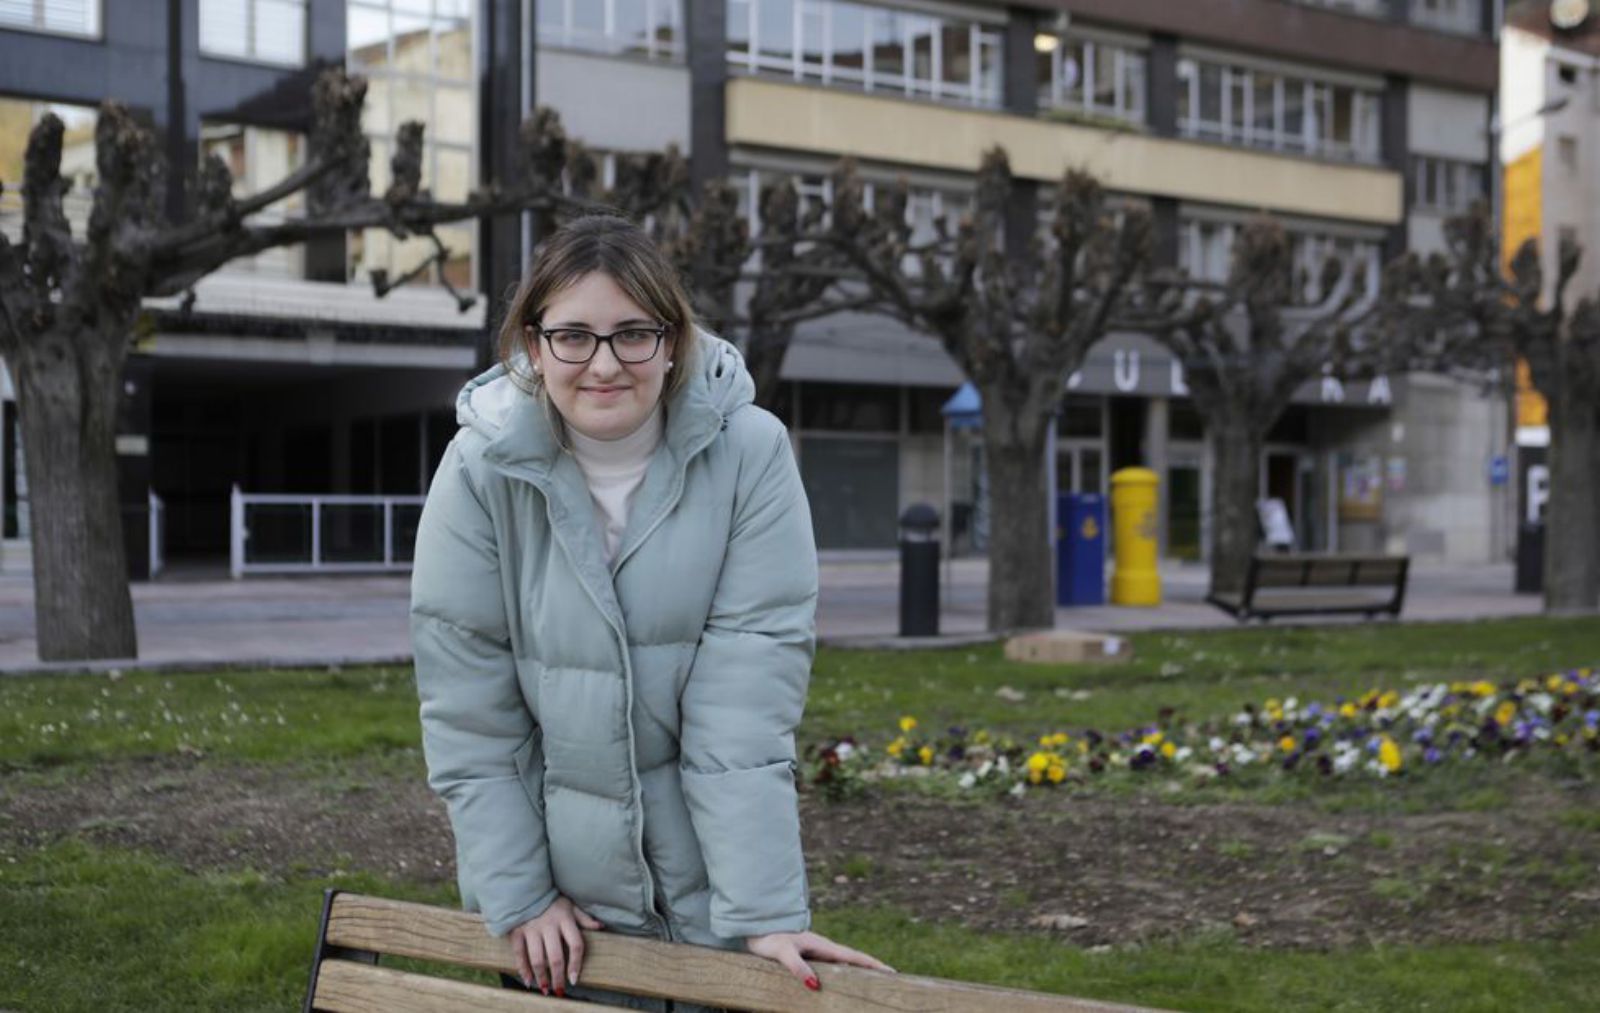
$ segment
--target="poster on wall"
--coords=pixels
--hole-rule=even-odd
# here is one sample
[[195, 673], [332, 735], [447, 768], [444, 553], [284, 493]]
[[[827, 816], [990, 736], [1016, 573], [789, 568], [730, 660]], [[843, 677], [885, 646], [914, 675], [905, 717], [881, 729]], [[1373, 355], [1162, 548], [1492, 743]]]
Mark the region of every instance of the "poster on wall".
[[1356, 457], [1341, 454], [1338, 516], [1340, 521], [1377, 521], [1381, 518], [1383, 470], [1382, 461], [1378, 456]]

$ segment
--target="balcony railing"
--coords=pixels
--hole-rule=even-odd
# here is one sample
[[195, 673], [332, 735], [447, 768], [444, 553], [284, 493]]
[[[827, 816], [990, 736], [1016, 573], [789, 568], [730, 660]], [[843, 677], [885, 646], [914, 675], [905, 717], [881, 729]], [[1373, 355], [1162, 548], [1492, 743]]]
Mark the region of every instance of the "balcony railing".
[[258, 573], [404, 572], [411, 568], [416, 533], [425, 497], [419, 496], [247, 494], [234, 487], [231, 499], [230, 573], [236, 578]]

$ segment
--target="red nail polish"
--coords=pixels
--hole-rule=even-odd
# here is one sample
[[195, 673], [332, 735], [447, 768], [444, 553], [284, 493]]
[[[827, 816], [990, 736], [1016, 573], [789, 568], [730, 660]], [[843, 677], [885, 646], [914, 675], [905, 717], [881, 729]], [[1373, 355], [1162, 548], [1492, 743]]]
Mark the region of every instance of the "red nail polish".
[[813, 991], [817, 991], [820, 990], [820, 982], [814, 975], [805, 979], [805, 984], [807, 988]]
[[556, 996], [563, 998], [565, 997], [564, 990], [559, 984], [556, 987], [555, 992]]
[[541, 982], [540, 987], [542, 994], [548, 997], [550, 993], [547, 985], [542, 983]]

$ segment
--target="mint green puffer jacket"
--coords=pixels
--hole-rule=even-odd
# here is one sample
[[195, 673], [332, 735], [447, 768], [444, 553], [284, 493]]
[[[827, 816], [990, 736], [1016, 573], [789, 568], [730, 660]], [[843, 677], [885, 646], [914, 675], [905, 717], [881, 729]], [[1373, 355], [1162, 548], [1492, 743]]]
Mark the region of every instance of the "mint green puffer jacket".
[[589, 493], [574, 457], [561, 449], [542, 406], [495, 366], [466, 385], [457, 402], [461, 429], [444, 454], [428, 495], [416, 541], [410, 613], [429, 785], [446, 801], [456, 844], [463, 907], [483, 913], [491, 934], [502, 935], [565, 895], [616, 931], [734, 949], [749, 935], [809, 929], [809, 900], [796, 811], [794, 732], [802, 714], [813, 654], [817, 569], [809, 510], [784, 426], [752, 402], [753, 384], [735, 348], [699, 331], [699, 369], [668, 405], [664, 438], [639, 489], [615, 560], [608, 568]]

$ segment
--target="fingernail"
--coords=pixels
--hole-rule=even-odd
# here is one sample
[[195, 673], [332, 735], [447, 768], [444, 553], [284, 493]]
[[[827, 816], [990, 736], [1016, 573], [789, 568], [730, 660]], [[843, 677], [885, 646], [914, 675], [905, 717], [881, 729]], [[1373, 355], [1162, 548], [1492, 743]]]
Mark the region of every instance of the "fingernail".
[[555, 993], [557, 997], [565, 998], [565, 994], [562, 986], [558, 983], [556, 986]]
[[814, 975], [805, 979], [805, 984], [807, 988], [813, 991], [817, 991], [820, 990], [820, 982]]
[[522, 980], [526, 988], [531, 991], [533, 989], [534, 985], [533, 981], [530, 976], [523, 975]]
[[569, 985], [576, 985], [578, 976], [576, 971], [569, 971], [567, 977]]
[[545, 984], [541, 983], [539, 987], [543, 995], [548, 996], [550, 994], [548, 986]]

